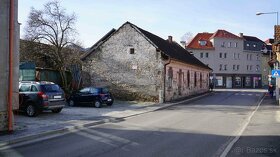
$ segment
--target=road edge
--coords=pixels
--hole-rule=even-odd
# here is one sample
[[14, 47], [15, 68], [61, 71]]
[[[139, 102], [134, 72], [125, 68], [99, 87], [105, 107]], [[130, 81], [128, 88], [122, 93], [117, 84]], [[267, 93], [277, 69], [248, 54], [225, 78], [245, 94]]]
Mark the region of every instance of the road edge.
[[67, 127], [62, 128], [48, 131], [36, 134], [30, 135], [25, 136], [21, 137], [11, 140], [1, 141], [0, 144], [0, 150], [10, 145], [13, 145], [29, 141], [30, 140], [34, 140], [48, 136], [54, 135], [56, 134], [71, 133], [71, 131], [79, 129], [84, 127], [88, 127], [95, 126], [107, 123], [113, 122], [117, 122], [122, 121], [127, 118], [138, 116], [143, 114], [160, 110], [176, 105], [183, 103], [185, 103], [195, 101], [203, 97], [205, 97], [213, 93], [215, 92], [207, 92], [201, 95], [195, 96], [191, 98], [176, 102], [172, 103], [164, 103], [154, 104], [160, 106], [148, 106], [144, 108], [151, 108], [151, 110], [143, 111], [143, 112], [130, 115], [121, 117], [105, 119], [80, 125], [78, 125]]
[[262, 103], [262, 101], [263, 101], [265, 97], [265, 93], [262, 93], [262, 95], [259, 99], [257, 103], [257, 105], [255, 109], [253, 111], [246, 119], [241, 128], [237, 133], [237, 137], [236, 135], [235, 137], [230, 139], [230, 142], [227, 142], [227, 144], [226, 148], [225, 148], [220, 156], [221, 157], [226, 157], [234, 145], [240, 138], [247, 127], [251, 121], [252, 118], [259, 108]]

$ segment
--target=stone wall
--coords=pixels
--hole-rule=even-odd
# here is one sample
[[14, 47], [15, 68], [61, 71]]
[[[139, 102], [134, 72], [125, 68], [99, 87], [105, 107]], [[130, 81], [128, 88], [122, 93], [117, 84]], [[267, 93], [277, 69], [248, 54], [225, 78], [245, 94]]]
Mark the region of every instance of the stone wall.
[[85, 60], [83, 66], [83, 70], [89, 74], [90, 78], [89, 84], [95, 86], [108, 86], [111, 90], [114, 96], [121, 99], [132, 100], [139, 99], [153, 101], [158, 101], [160, 91], [162, 91], [162, 85], [163, 63], [161, 59], [161, 55], [151, 43], [142, 35], [128, 24], [124, 25], [90, 55]]
[[[168, 101], [180, 98], [183, 98], [192, 95], [207, 92], [209, 89], [209, 70], [197, 67], [192, 65], [186, 64], [172, 60], [166, 67], [166, 76], [165, 89], [166, 87], [165, 96], [165, 101]], [[173, 73], [170, 76], [170, 72]], [[196, 84], [195, 81], [195, 77], [196, 79]], [[172, 76], [172, 78], [169, 77]], [[195, 76], [196, 73], [196, 78]], [[172, 68], [172, 72], [171, 71]]]

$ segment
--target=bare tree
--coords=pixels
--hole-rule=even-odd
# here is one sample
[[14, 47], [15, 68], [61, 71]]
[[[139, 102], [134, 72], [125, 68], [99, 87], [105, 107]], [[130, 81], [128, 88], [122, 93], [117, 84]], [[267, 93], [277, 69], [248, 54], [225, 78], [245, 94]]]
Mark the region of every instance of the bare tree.
[[183, 44], [184, 42], [184, 45], [188, 44], [192, 39], [193, 38], [193, 34], [190, 32], [186, 32], [181, 38], [181, 43]]
[[76, 42], [75, 40], [77, 33], [76, 28], [75, 30], [76, 17], [74, 13], [68, 15], [65, 9], [61, 7], [60, 3], [57, 0], [46, 3], [43, 10], [37, 10], [32, 7], [25, 29], [26, 34], [25, 39], [33, 42], [43, 44], [48, 46], [47, 50], [37, 52], [42, 54], [46, 58], [50, 59], [49, 63], [52, 64], [52, 68], [59, 70], [62, 78], [63, 86], [65, 89], [69, 89], [66, 77], [65, 71], [69, 65], [74, 63], [79, 62], [79, 53], [76, 52], [76, 50], [72, 51], [74, 49], [68, 47]]

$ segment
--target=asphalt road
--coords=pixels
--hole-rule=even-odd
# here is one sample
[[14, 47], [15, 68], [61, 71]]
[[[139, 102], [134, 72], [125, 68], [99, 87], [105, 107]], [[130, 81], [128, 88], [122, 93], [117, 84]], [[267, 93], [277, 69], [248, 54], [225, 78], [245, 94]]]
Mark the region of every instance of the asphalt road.
[[[231, 151], [240, 148], [245, 149], [246, 142], [240, 143], [237, 141], [233, 147], [229, 147], [237, 137], [241, 135], [243, 128], [246, 134], [239, 139], [245, 142], [248, 136], [254, 139], [264, 138], [265, 136], [258, 134], [251, 135], [247, 128], [249, 121], [257, 106], [262, 94], [257, 92], [248, 91], [246, 92], [239, 91], [231, 92], [226, 91], [213, 93], [209, 96], [188, 104], [181, 104], [164, 109], [120, 120], [113, 123], [109, 123], [93, 127], [80, 129], [67, 134], [48, 139], [27, 144], [21, 146], [0, 151], [0, 156], [7, 157], [119, 157], [150, 157], [174, 157], [187, 157], [191, 156], [202, 157], [221, 156], [228, 148], [229, 156], [243, 156], [239, 151]], [[278, 150], [271, 145], [266, 148], [274, 148], [275, 153], [267, 154], [271, 156], [276, 155]], [[257, 155], [252, 152], [251, 155]]]

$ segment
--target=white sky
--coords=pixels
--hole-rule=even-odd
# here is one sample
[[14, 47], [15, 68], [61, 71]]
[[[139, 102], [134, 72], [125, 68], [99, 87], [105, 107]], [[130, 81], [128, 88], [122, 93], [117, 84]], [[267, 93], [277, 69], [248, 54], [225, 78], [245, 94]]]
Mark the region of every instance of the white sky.
[[[256, 12], [269, 12], [280, 11], [280, 0], [137, 0], [60, 0], [62, 6], [70, 13], [74, 12], [77, 16], [78, 20], [76, 24], [76, 28], [79, 33], [78, 39], [82, 42], [84, 47], [90, 47], [97, 41], [113, 28], [118, 28], [127, 21], [131, 22], [139, 27], [148, 31], [165, 39], [170, 35], [178, 42], [186, 32], [190, 32], [194, 35], [200, 32], [214, 32], [218, 29], [224, 29], [238, 35], [241, 31], [245, 35], [255, 36], [263, 40], [273, 37], [273, 27], [276, 23], [276, 14], [271, 14], [256, 16]], [[38, 9], [42, 9], [44, 4], [50, 0], [19, 0], [19, 22], [22, 23], [21, 28], [21, 36], [23, 39], [24, 33], [24, 29], [31, 7]]]

